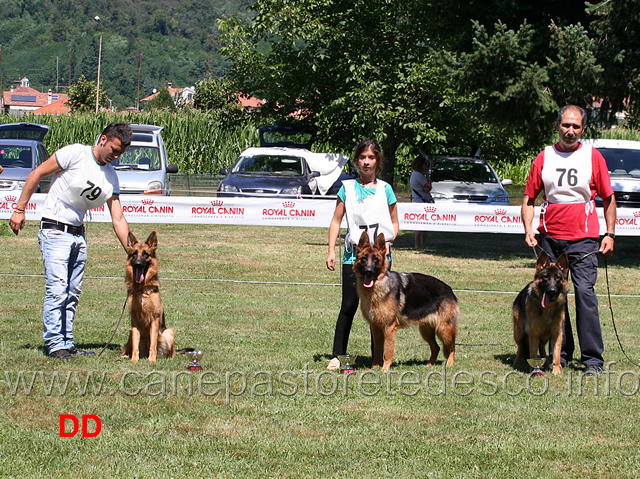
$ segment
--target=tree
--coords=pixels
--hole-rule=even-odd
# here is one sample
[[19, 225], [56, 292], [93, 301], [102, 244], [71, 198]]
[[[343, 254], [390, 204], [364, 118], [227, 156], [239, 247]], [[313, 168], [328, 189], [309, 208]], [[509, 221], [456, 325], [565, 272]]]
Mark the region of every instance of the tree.
[[640, 125], [640, 109], [634, 106], [640, 82], [640, 52], [636, 38], [640, 29], [640, 4], [635, 0], [607, 0], [583, 9], [566, 2], [548, 2], [489, 0], [393, 0], [278, 0], [257, 0], [252, 9], [258, 14], [247, 26], [234, 19], [219, 22], [225, 47], [221, 51], [232, 64], [230, 75], [243, 91], [268, 100], [263, 112], [291, 122], [292, 115], [319, 126], [328, 140], [347, 150], [364, 137], [382, 138], [385, 160], [384, 178], [390, 180], [399, 146], [435, 145], [445, 140], [479, 144], [486, 156], [517, 161], [551, 140], [557, 108], [570, 102], [598, 110], [597, 100], [605, 99], [600, 112], [603, 126], [615, 123], [615, 113], [627, 108]]
[[467, 98], [466, 108], [488, 132], [484, 141], [491, 144], [489, 156], [516, 159], [531, 156], [531, 151], [536, 151], [554, 135], [555, 114], [564, 104], [577, 104], [585, 107], [593, 104], [601, 85], [602, 67], [598, 60], [598, 44], [580, 24], [561, 27], [554, 23], [547, 27], [544, 35], [533, 26], [524, 21], [516, 31], [499, 22], [494, 25], [492, 34], [484, 25], [474, 22], [474, 37], [470, 51], [446, 52], [443, 56], [447, 65], [448, 75], [457, 86], [459, 94]]
[[161, 88], [155, 97], [148, 101], [145, 110], [161, 110], [176, 111], [176, 106], [174, 100], [169, 92], [167, 86]]
[[220, 22], [225, 45], [221, 52], [232, 62], [230, 76], [244, 92], [267, 100], [263, 113], [291, 122], [292, 114], [320, 127], [326, 139], [339, 147], [350, 150], [362, 139], [371, 137], [382, 141], [384, 155], [383, 178], [392, 182], [396, 159], [396, 152], [401, 144], [415, 145], [444, 138], [466, 121], [456, 121], [455, 99], [445, 79], [439, 73], [429, 41], [429, 19], [425, 12], [427, 4], [424, 0], [371, 0], [363, 1], [343, 0], [285, 0], [279, 1], [257, 0], [252, 8], [258, 13], [251, 23], [243, 26], [236, 18]]
[[640, 49], [638, 41], [640, 34], [640, 3], [636, 0], [608, 0], [593, 4], [587, 3], [587, 10], [593, 16], [592, 29], [593, 37], [598, 43], [598, 58], [603, 67], [598, 97], [603, 99], [603, 106], [600, 110], [601, 115], [600, 119], [606, 124], [616, 124], [616, 112], [627, 111], [630, 125], [636, 128], [640, 125], [640, 108], [638, 104], [638, 93], [640, 89]]
[[[67, 103], [70, 107], [72, 113], [79, 112], [95, 111], [96, 103], [96, 86], [94, 82], [87, 80], [82, 74], [76, 84], [70, 86], [69, 91], [69, 99]], [[101, 87], [98, 102], [100, 107], [106, 107], [108, 103], [108, 99], [103, 88]]]
[[235, 87], [230, 81], [218, 78], [215, 78], [210, 80], [197, 82], [195, 87], [196, 91], [194, 97], [194, 107], [207, 112], [219, 120], [220, 125], [226, 127], [231, 127], [238, 124], [242, 119], [242, 111], [238, 96]]

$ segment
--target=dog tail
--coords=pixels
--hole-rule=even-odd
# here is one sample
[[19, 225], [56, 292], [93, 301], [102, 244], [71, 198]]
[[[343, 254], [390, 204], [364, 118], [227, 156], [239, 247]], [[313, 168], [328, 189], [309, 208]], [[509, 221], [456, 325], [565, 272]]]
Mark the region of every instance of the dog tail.
[[164, 330], [158, 334], [158, 338], [157, 355], [159, 358], [168, 357], [175, 357], [174, 342], [175, 333], [173, 328], [164, 329]]
[[195, 348], [187, 347], [188, 348], [183, 348], [175, 351], [176, 354], [183, 354], [196, 351], [195, 350]]

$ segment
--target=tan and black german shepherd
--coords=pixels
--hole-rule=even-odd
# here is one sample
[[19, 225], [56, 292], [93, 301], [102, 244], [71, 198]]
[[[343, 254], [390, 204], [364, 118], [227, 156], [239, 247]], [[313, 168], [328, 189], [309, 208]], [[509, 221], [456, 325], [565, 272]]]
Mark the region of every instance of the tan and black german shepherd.
[[542, 251], [538, 258], [534, 280], [518, 294], [513, 304], [514, 339], [517, 345], [517, 351], [513, 366], [516, 367], [521, 359], [540, 357], [545, 357], [545, 345], [549, 341], [552, 349], [550, 353], [553, 357], [553, 375], [561, 374], [560, 358], [568, 290], [567, 282], [568, 264], [568, 256], [564, 253], [560, 255], [556, 263], [552, 263], [547, 253]]
[[373, 339], [373, 367], [378, 367], [382, 362], [384, 353], [383, 371], [388, 371], [392, 364], [394, 354], [397, 329], [414, 325], [418, 326], [421, 336], [430, 345], [431, 355], [426, 366], [434, 365], [440, 349], [436, 341], [436, 335], [442, 342], [447, 366], [452, 366], [454, 362], [459, 307], [456, 296], [448, 285], [434, 277], [418, 273], [400, 273], [389, 270], [386, 257], [385, 240], [383, 233], [378, 235], [372, 247], [366, 230], [361, 236], [357, 249], [357, 259], [353, 266], [362, 313], [370, 325]]
[[159, 289], [157, 246], [157, 236], [154, 230], [144, 242], [139, 242], [130, 231], [128, 237], [125, 283], [127, 287], [131, 321], [131, 327], [129, 339], [121, 355], [122, 358], [130, 357], [132, 362], [137, 362], [139, 358], [147, 356], [150, 362], [156, 362], [157, 358], [174, 357], [174, 330], [165, 328], [164, 311]]

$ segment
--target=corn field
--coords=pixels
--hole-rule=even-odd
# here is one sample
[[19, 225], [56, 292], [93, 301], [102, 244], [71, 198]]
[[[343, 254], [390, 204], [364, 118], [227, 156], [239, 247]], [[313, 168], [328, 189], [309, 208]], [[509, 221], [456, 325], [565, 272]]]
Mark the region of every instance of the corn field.
[[42, 123], [52, 127], [45, 138], [45, 144], [50, 153], [66, 145], [74, 143], [93, 144], [106, 125], [115, 121], [158, 125], [164, 128], [162, 134], [167, 150], [170, 164], [176, 164], [181, 173], [218, 173], [220, 168], [229, 167], [246, 148], [259, 145], [259, 135], [255, 125], [248, 124], [236, 127], [222, 125], [207, 114], [195, 111], [184, 111], [175, 113], [152, 111], [136, 113], [123, 113], [75, 114], [71, 116], [41, 115], [25, 115], [19, 119], [5, 115], [0, 116], [0, 123], [8, 123], [16, 121]]
[[[259, 136], [257, 126], [249, 121], [240, 126], [223, 125], [211, 115], [195, 110], [184, 110], [175, 113], [155, 110], [150, 112], [130, 113], [99, 113], [75, 114], [71, 116], [41, 115], [26, 114], [19, 119], [6, 115], [0, 115], [0, 124], [19, 121], [47, 124], [52, 127], [45, 139], [45, 144], [51, 153], [63, 146], [74, 143], [93, 144], [105, 126], [114, 121], [157, 125], [163, 127], [163, 137], [171, 164], [176, 164], [181, 173], [196, 174], [217, 174], [220, 168], [230, 167], [242, 151], [250, 147], [259, 145]], [[524, 185], [534, 157], [527, 161], [515, 162], [505, 160], [492, 162], [499, 177], [511, 179], [515, 185]], [[407, 183], [411, 171], [411, 148], [405, 144], [397, 150], [396, 182]], [[619, 128], [597, 132], [596, 137], [611, 138], [633, 140], [640, 140], [640, 132], [630, 129]], [[330, 145], [315, 144], [314, 151], [334, 151]]]

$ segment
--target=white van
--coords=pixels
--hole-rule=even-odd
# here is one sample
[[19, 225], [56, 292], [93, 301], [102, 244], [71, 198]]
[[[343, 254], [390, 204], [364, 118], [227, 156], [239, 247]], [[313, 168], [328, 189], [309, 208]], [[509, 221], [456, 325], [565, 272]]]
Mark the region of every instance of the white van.
[[163, 127], [152, 125], [130, 124], [133, 134], [133, 138], [131, 144], [119, 158], [111, 163], [116, 171], [119, 181], [121, 194], [147, 194], [170, 195], [171, 187], [169, 174], [178, 172], [177, 166], [169, 164], [166, 149], [161, 134]]

